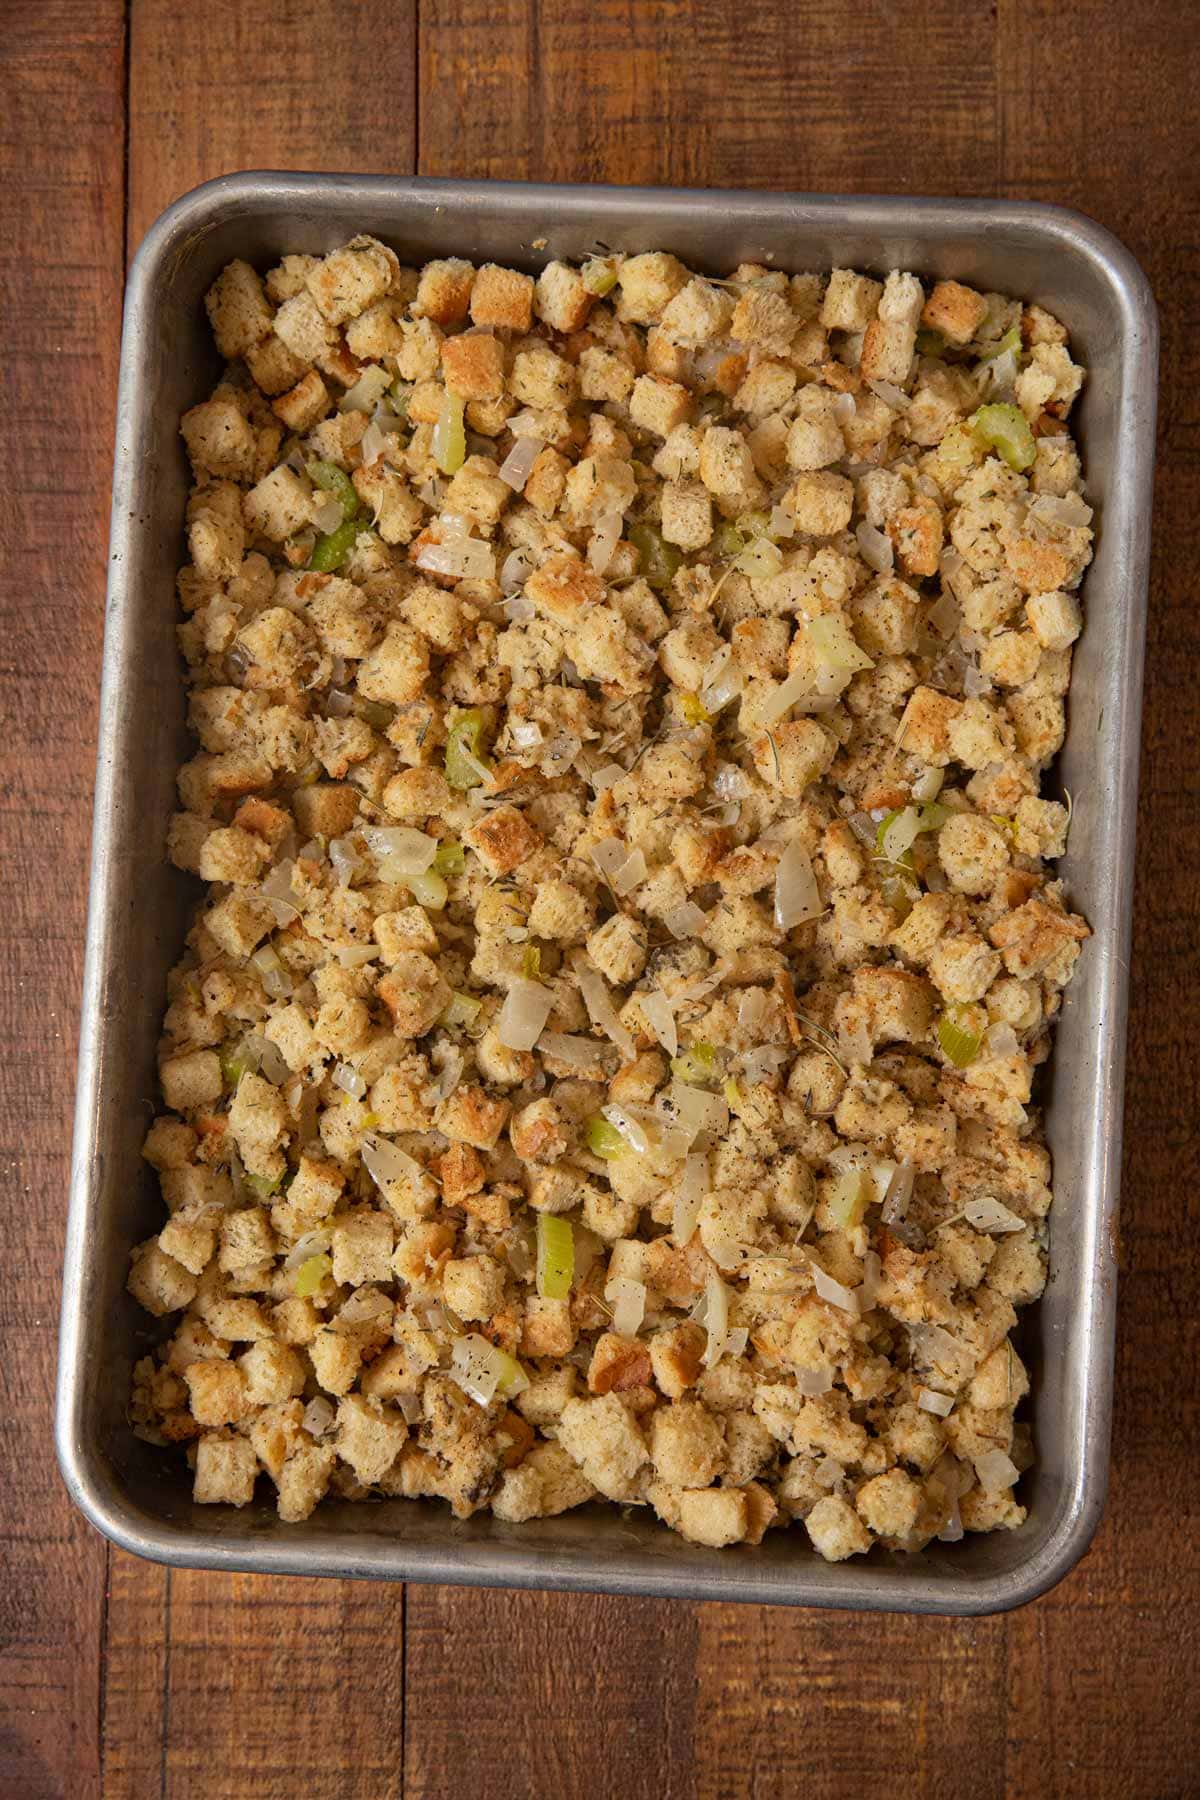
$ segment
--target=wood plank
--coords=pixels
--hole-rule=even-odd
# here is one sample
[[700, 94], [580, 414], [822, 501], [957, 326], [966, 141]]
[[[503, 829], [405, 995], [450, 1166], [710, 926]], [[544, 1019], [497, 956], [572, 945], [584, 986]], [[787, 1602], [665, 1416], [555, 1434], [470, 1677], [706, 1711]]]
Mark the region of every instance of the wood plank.
[[0, 1043], [0, 1165], [9, 1199], [4, 1229], [5, 1278], [0, 1295], [0, 1366], [4, 1391], [0, 1499], [4, 1576], [0, 1586], [0, 1792], [30, 1800], [95, 1795], [99, 1782], [98, 1707], [106, 1547], [70, 1506], [54, 1468], [51, 1417], [90, 817], [121, 277], [124, 16], [121, 0], [51, 0], [13, 20], [0, 39], [0, 338], [5, 354], [4, 405], [0, 413], [0, 646]]
[[[160, 1778], [151, 1790], [166, 1800], [296, 1800], [375, 1800], [401, 1792], [403, 1708], [403, 1588], [379, 1584], [236, 1576], [177, 1570], [169, 1574], [163, 1716], [142, 1723], [160, 1727]], [[147, 1790], [134, 1784], [128, 1791], [135, 1797]]]
[[203, 9], [180, 0], [132, 0], [130, 62], [130, 190], [128, 250], [132, 253], [152, 221], [168, 203], [204, 180], [240, 169], [263, 168], [406, 174], [415, 166], [415, 0], [389, 4], [306, 5], [299, 0], [218, 0]]
[[[138, 1800], [147, 1793], [190, 1800], [269, 1800], [303, 1794], [306, 1800], [369, 1800], [400, 1791], [403, 1700], [403, 1590], [367, 1584], [283, 1581], [162, 1570], [116, 1554], [106, 1642], [105, 1800]], [[205, 178], [240, 167], [351, 168], [405, 172], [413, 166], [414, 7], [310, 9], [258, 0], [207, 9], [138, 1], [132, 7], [130, 67], [130, 251], [163, 205]]]
[[[930, 0], [906, 10], [901, 24], [891, 0], [790, 9], [766, 0], [672, 0], [642, 8], [622, 0], [561, 0], [534, 6], [510, 0], [426, 0], [420, 11], [420, 167], [422, 174], [854, 191], [985, 193], [992, 185], [995, 130], [989, 8], [972, 19], [969, 53], [963, 54], [963, 10], [954, 0]], [[928, 71], [950, 65], [954, 76], [929, 82]]]
[[[1200, 654], [1200, 629], [1187, 578], [1199, 550], [1200, 472], [1196, 457], [1200, 373], [1193, 323], [1200, 259], [1176, 169], [1181, 148], [1196, 137], [1191, 97], [1200, 78], [1200, 52], [1179, 6], [1156, 0], [1115, 8], [1097, 0], [1065, 9], [1048, 0], [1002, 0], [998, 24], [998, 85], [1004, 111], [1002, 180], [1007, 190], [1082, 207], [1117, 232], [1143, 263], [1159, 298], [1163, 345], [1158, 477], [1144, 732], [1126, 1135], [1113, 1478], [1105, 1525], [1082, 1567], [1046, 1600], [1006, 1621], [1012, 1722], [1005, 1791], [1012, 1796], [1193, 1793], [1200, 1756], [1200, 1721], [1169, 1678], [1169, 1644], [1194, 1642], [1200, 1626], [1200, 1563], [1194, 1530], [1200, 1415], [1192, 1372], [1200, 1365], [1195, 1295], [1200, 1289], [1200, 1259], [1194, 1230], [1181, 1229], [1182, 1198], [1195, 1222], [1196, 1116], [1200, 1087], [1187, 1023], [1200, 1000], [1195, 920], [1200, 910], [1200, 880], [1192, 840], [1200, 793], [1194, 749], [1200, 722], [1195, 672]], [[1071, 104], [1045, 76], [1060, 67], [1073, 70]]]
[[404, 1793], [412, 1800], [568, 1800], [611, 1800], [612, 1795], [678, 1800], [691, 1795], [696, 1608], [682, 1604], [582, 1596], [410, 1587], [406, 1623], [406, 1747]]

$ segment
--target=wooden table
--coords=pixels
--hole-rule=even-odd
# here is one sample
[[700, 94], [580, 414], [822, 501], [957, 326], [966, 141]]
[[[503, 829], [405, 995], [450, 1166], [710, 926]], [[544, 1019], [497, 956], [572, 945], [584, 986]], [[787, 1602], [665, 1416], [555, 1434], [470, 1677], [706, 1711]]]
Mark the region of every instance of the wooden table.
[[[0, 1795], [5, 1800], [471, 1797], [859, 1796], [898, 1773], [900, 1792], [922, 1796], [1180, 1796], [1200, 1792], [1194, 1666], [1200, 1642], [1200, 1558], [1197, 1554], [1197, 1078], [1200, 599], [1200, 244], [1196, 226], [1199, 63], [1193, 9], [1182, 0], [927, 0], [787, 5], [786, 0], [550, 0], [539, 7], [512, 0], [274, 0], [1, 0], [0, 300], [7, 371], [0, 415], [0, 760], [1, 1159], [5, 1179], [0, 1530]], [[1140, 846], [1115, 1456], [1109, 1511], [1092, 1552], [1056, 1592], [1013, 1616], [970, 1623], [169, 1573], [110, 1550], [69, 1508], [51, 1463], [50, 1410], [88, 846], [114, 393], [126, 258], [163, 205], [205, 176], [261, 166], [1042, 198], [1081, 206], [1119, 233], [1147, 267], [1163, 312], [1163, 387]]]

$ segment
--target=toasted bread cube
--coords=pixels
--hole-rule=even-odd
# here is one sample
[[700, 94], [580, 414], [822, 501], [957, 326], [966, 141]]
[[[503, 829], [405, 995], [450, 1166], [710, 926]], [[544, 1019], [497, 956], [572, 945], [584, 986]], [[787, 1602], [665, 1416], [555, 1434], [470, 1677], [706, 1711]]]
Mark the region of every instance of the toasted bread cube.
[[255, 1343], [236, 1360], [245, 1381], [245, 1395], [250, 1406], [270, 1405], [285, 1401], [303, 1393], [305, 1382], [305, 1366], [295, 1350], [280, 1342], [260, 1341]]
[[427, 318], [442, 326], [460, 323], [467, 317], [475, 275], [474, 266], [460, 258], [433, 260], [421, 269], [416, 296], [409, 310], [415, 318]]
[[309, 1516], [326, 1491], [336, 1462], [336, 1454], [331, 1445], [301, 1443], [286, 1460], [277, 1482], [279, 1517], [287, 1523], [301, 1522]]
[[243, 506], [244, 519], [248, 529], [279, 543], [312, 521], [313, 497], [311, 487], [288, 467], [281, 464], [272, 470], [245, 495]]
[[739, 1488], [684, 1489], [678, 1496], [679, 1516], [678, 1531], [690, 1541], [715, 1548], [721, 1548], [746, 1538], [749, 1524], [749, 1510], [745, 1493]]
[[309, 369], [294, 386], [274, 400], [272, 409], [290, 431], [302, 434], [310, 430], [324, 415], [330, 405], [330, 392], [316, 369]]
[[874, 317], [883, 291], [882, 283], [847, 269], [835, 269], [831, 272], [820, 310], [820, 322], [826, 330], [838, 330], [854, 333], [863, 332]]
[[305, 276], [306, 286], [325, 318], [333, 325], [345, 324], [385, 297], [400, 266], [394, 253], [376, 239], [362, 234], [342, 248], [321, 259]]
[[853, 511], [854, 494], [853, 483], [827, 469], [802, 473], [787, 491], [783, 504], [791, 512], [797, 531], [820, 537], [834, 536], [848, 527]]
[[446, 389], [468, 400], [494, 400], [503, 394], [505, 385], [504, 348], [498, 339], [486, 332], [448, 337], [441, 346], [441, 360]]
[[337, 1451], [342, 1460], [352, 1468], [359, 1481], [369, 1486], [380, 1482], [396, 1460], [408, 1436], [408, 1428], [402, 1415], [376, 1397], [348, 1395], [340, 1400], [337, 1412]]
[[710, 541], [712, 534], [712, 507], [709, 491], [701, 481], [669, 482], [664, 486], [661, 503], [661, 530], [665, 540], [687, 549], [701, 549]]
[[481, 858], [491, 875], [500, 876], [509, 874], [542, 846], [542, 836], [516, 807], [504, 805], [487, 814], [465, 834], [466, 840]]
[[826, 1561], [836, 1562], [867, 1551], [871, 1542], [870, 1534], [851, 1505], [839, 1496], [829, 1494], [817, 1501], [805, 1519], [806, 1528], [814, 1547]]
[[741, 294], [734, 309], [730, 331], [733, 338], [743, 343], [752, 345], [766, 354], [786, 355], [797, 329], [798, 321], [786, 296], [756, 284]]
[[443, 1271], [443, 1294], [447, 1305], [462, 1318], [469, 1321], [491, 1319], [502, 1303], [504, 1290], [504, 1271], [491, 1256], [478, 1255], [447, 1261]]
[[689, 271], [676, 257], [660, 252], [652, 252], [625, 259], [619, 273], [618, 317], [625, 322], [651, 326], [659, 321], [668, 303], [689, 281]]
[[939, 332], [952, 344], [964, 345], [973, 339], [987, 315], [987, 302], [981, 294], [957, 282], [948, 280], [936, 284], [924, 306], [921, 317], [924, 325]]
[[585, 323], [594, 302], [594, 297], [585, 285], [579, 271], [560, 261], [554, 261], [546, 265], [537, 280], [534, 307], [538, 317], [553, 330], [565, 334], [580, 330]]
[[651, 1456], [659, 1477], [673, 1486], [699, 1488], [708, 1487], [725, 1466], [725, 1435], [722, 1422], [700, 1402], [679, 1399], [656, 1411], [651, 1422], [650, 1441]]
[[248, 263], [238, 259], [227, 265], [205, 296], [205, 305], [221, 357], [232, 362], [243, 355], [272, 329], [272, 315], [260, 277]]
[[161, 1316], [189, 1305], [197, 1293], [197, 1279], [192, 1273], [151, 1239], [141, 1245], [135, 1250], [127, 1283], [128, 1290], [143, 1308], [156, 1316]]
[[664, 439], [678, 426], [688, 419], [692, 406], [692, 397], [688, 389], [677, 382], [655, 374], [647, 374], [638, 377], [634, 383], [629, 403], [630, 417], [635, 425]]
[[533, 278], [515, 270], [488, 263], [482, 266], [477, 272], [470, 299], [470, 316], [475, 326], [496, 327], [526, 333], [532, 324], [534, 288]]
[[223, 1087], [219, 1056], [213, 1051], [202, 1049], [183, 1053], [163, 1060], [158, 1073], [167, 1105], [174, 1111], [183, 1112], [212, 1104], [220, 1097]]
[[677, 344], [694, 348], [727, 334], [735, 305], [727, 292], [710, 284], [702, 278], [695, 277], [674, 295], [662, 311], [661, 330]]
[[558, 1427], [559, 1443], [596, 1489], [615, 1502], [637, 1498], [637, 1478], [646, 1465], [648, 1455], [645, 1440], [636, 1421], [615, 1393], [586, 1399], [571, 1399], [564, 1407]]
[[255, 469], [257, 442], [254, 430], [238, 405], [231, 399], [216, 397], [185, 412], [181, 422], [181, 429], [197, 480], [202, 480], [207, 475], [239, 482], [251, 481]]
[[189, 1401], [192, 1414], [200, 1424], [218, 1426], [238, 1422], [250, 1408], [246, 1379], [240, 1368], [231, 1362], [205, 1359], [188, 1364], [182, 1372], [189, 1391]]
[[357, 1377], [362, 1360], [362, 1348], [351, 1338], [328, 1329], [322, 1329], [307, 1348], [318, 1385], [327, 1392], [339, 1396], [348, 1392]]
[[599, 403], [608, 402], [621, 403], [627, 399], [634, 385], [636, 371], [626, 359], [600, 346], [590, 346], [583, 351], [579, 361], [580, 391], [582, 399]]
[[196, 1448], [193, 1494], [194, 1501], [203, 1504], [229, 1504], [239, 1507], [251, 1503], [259, 1467], [253, 1447], [245, 1438], [227, 1432], [206, 1432], [199, 1438]]
[[357, 789], [346, 783], [318, 782], [294, 790], [291, 797], [293, 811], [300, 831], [306, 839], [319, 835], [331, 838], [343, 835], [352, 825], [357, 814], [360, 796]]
[[526, 406], [552, 411], [567, 407], [573, 398], [577, 380], [575, 368], [546, 345], [519, 351], [514, 358], [510, 384], [513, 395]]

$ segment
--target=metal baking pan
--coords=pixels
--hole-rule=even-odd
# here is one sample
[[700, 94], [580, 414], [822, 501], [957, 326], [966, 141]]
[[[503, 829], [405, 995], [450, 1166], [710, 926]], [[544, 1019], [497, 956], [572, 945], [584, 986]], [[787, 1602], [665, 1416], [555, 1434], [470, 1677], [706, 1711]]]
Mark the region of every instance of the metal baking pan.
[[[1084, 216], [1032, 203], [501, 184], [247, 172], [207, 184], [176, 202], [151, 228], [130, 271], [122, 343], [91, 884], [57, 1399], [57, 1453], [71, 1496], [99, 1530], [130, 1552], [185, 1566], [972, 1615], [1013, 1607], [1049, 1589], [1081, 1556], [1097, 1525], [1106, 1489], [1112, 1391], [1118, 1195], [1139, 730], [1156, 401], [1157, 313], [1144, 274], [1118, 241]], [[881, 274], [896, 267], [1035, 299], [1062, 316], [1089, 374], [1078, 416], [1089, 498], [1098, 509], [1098, 548], [1084, 587], [1087, 625], [1076, 658], [1061, 779], [1076, 797], [1066, 880], [1095, 933], [1065, 1000], [1046, 1111], [1056, 1182], [1048, 1291], [1025, 1325], [1038, 1463], [1021, 1487], [1030, 1515], [1019, 1530], [827, 1566], [797, 1529], [770, 1534], [761, 1547], [711, 1551], [689, 1545], [649, 1518], [598, 1507], [519, 1527], [482, 1517], [458, 1524], [439, 1502], [324, 1503], [304, 1525], [283, 1525], [267, 1497], [244, 1510], [195, 1507], [183, 1458], [136, 1441], [125, 1418], [131, 1366], [150, 1341], [147, 1319], [124, 1292], [129, 1247], [158, 1228], [162, 1201], [138, 1153], [155, 1094], [154, 1053], [167, 969], [178, 955], [192, 883], [165, 865], [163, 846], [177, 767], [188, 753], [174, 591], [188, 474], [177, 430], [181, 411], [208, 392], [218, 367], [201, 301], [216, 272], [235, 255], [265, 268], [284, 250], [326, 251], [362, 229], [391, 242], [408, 263], [451, 254], [536, 268], [552, 257], [664, 248], [715, 274], [752, 259], [796, 270], [846, 264]]]

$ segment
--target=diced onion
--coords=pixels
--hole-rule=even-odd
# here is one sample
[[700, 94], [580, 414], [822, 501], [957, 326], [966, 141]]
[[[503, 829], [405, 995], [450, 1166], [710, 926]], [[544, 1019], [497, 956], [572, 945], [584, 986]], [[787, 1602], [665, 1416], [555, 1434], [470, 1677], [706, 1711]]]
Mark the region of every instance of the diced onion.
[[638, 995], [638, 1005], [644, 1017], [668, 1056], [673, 1057], [678, 1053], [678, 1036], [675, 1015], [665, 994], [656, 989]]
[[829, 1276], [815, 1259], [810, 1257], [811, 1266], [816, 1292], [821, 1299], [857, 1317], [859, 1306], [855, 1292]]
[[344, 968], [360, 968], [377, 959], [381, 953], [380, 947], [374, 944], [362, 945], [336, 946], [335, 953], [338, 961]]
[[871, 525], [865, 520], [857, 526], [855, 534], [861, 556], [870, 568], [881, 574], [890, 572], [894, 565], [894, 548], [891, 538], [884, 532]]
[[634, 1036], [621, 1024], [602, 977], [582, 955], [574, 959], [573, 966], [590, 1019], [616, 1044], [628, 1061], [634, 1060], [637, 1051]]
[[314, 525], [321, 534], [328, 534], [336, 530], [343, 523], [343, 512], [340, 500], [331, 496], [323, 501], [312, 515]]
[[819, 917], [823, 909], [810, 856], [798, 839], [794, 837], [786, 847], [777, 866], [774, 910], [775, 924], [781, 930], [789, 930], [799, 924]]
[[263, 985], [269, 995], [274, 998], [290, 997], [294, 990], [294, 985], [274, 948], [269, 945], [264, 945], [254, 952], [250, 959], [262, 978]]
[[738, 1024], [740, 1029], [753, 1031], [759, 1027], [766, 1012], [766, 994], [761, 988], [750, 988], [743, 992], [738, 1005]]
[[610, 509], [601, 515], [597, 521], [589, 542], [587, 553], [588, 562], [597, 575], [603, 576], [609, 567], [624, 527], [624, 515], [615, 509]]
[[727, 1347], [729, 1326], [729, 1308], [730, 1290], [716, 1273], [708, 1276], [705, 1294], [705, 1323], [708, 1339], [703, 1359], [705, 1368], [713, 1368], [718, 1364]]
[[615, 1104], [608, 1104], [601, 1108], [601, 1114], [617, 1131], [634, 1152], [640, 1155], [647, 1155], [651, 1147], [649, 1136], [640, 1122], [626, 1109]]
[[967, 1202], [963, 1210], [963, 1215], [971, 1226], [978, 1231], [991, 1234], [1005, 1234], [1021, 1231], [1027, 1222], [993, 1196], [980, 1196]]
[[329, 690], [326, 697], [325, 708], [327, 716], [334, 718], [346, 718], [352, 713], [354, 706], [354, 697], [344, 690], [334, 688]]
[[852, 672], [873, 668], [875, 663], [856, 643], [845, 620], [836, 615], [824, 614], [810, 621], [807, 628], [809, 637], [818, 660], [828, 669], [839, 672], [848, 670]]
[[1028, 510], [1030, 517], [1042, 523], [1069, 528], [1085, 527], [1090, 524], [1093, 514], [1091, 509], [1080, 494], [1073, 492], [1065, 496], [1039, 495], [1031, 504]]
[[899, 810], [879, 834], [879, 848], [884, 857], [893, 862], [899, 862], [909, 849], [921, 831], [921, 819], [917, 807], [910, 806]]
[[490, 546], [477, 539], [463, 538], [445, 542], [424, 544], [415, 558], [418, 567], [426, 571], [455, 578], [467, 578], [475, 580], [492, 580], [495, 574], [495, 555]]
[[295, 863], [289, 858], [274, 866], [258, 890], [270, 906], [278, 924], [286, 925], [298, 916], [299, 910], [292, 897], [292, 879]]
[[876, 1304], [880, 1284], [882, 1269], [881, 1259], [875, 1251], [869, 1249], [864, 1256], [864, 1274], [862, 1282], [857, 1290], [860, 1311], [864, 1313], [871, 1311]]
[[1019, 1053], [1020, 1047], [1016, 1032], [1009, 1023], [996, 1023], [991, 1026], [984, 1035], [984, 1043], [990, 1057], [1000, 1059], [1014, 1056]]
[[518, 749], [526, 749], [535, 748], [543, 742], [544, 735], [541, 727], [536, 721], [518, 720], [510, 726], [510, 736], [513, 746]]
[[368, 426], [360, 443], [360, 452], [364, 466], [370, 466], [383, 455], [386, 448], [386, 437], [376, 415]]
[[396, 1183], [410, 1188], [419, 1195], [429, 1192], [430, 1178], [420, 1163], [388, 1139], [372, 1131], [364, 1136], [362, 1143], [362, 1162], [375, 1182], [387, 1198], [389, 1184]]
[[797, 1388], [801, 1394], [807, 1397], [818, 1397], [831, 1391], [834, 1384], [832, 1371], [827, 1368], [799, 1368], [796, 1373]]
[[724, 1098], [686, 1081], [674, 1079], [669, 1090], [671, 1103], [681, 1126], [693, 1137], [705, 1131], [719, 1135], [724, 1133], [729, 1124], [729, 1110]]
[[920, 1385], [916, 1391], [917, 1404], [919, 1408], [940, 1417], [948, 1416], [954, 1407], [955, 1401], [953, 1396]]
[[912, 1195], [916, 1171], [913, 1163], [902, 1161], [897, 1167], [890, 1179], [882, 1203], [881, 1222], [886, 1225], [899, 1222], [905, 1217]]
[[909, 404], [909, 396], [899, 387], [893, 383], [882, 380], [875, 380], [868, 383], [870, 390], [891, 409], [897, 411], [907, 410]]
[[332, 1078], [334, 1084], [355, 1099], [361, 1099], [368, 1091], [368, 1084], [358, 1071], [346, 1063], [340, 1061], [333, 1067]]
[[674, 908], [664, 915], [664, 922], [674, 937], [681, 940], [697, 936], [704, 930], [708, 922], [707, 916], [699, 906], [689, 900]]
[[497, 1021], [497, 1030], [500, 1041], [509, 1048], [521, 1051], [532, 1050], [542, 1033], [554, 1003], [553, 991], [541, 983], [518, 976], [510, 986]]
[[356, 874], [361, 872], [364, 866], [349, 836], [329, 840], [329, 856], [334, 868], [340, 886], [349, 887]]
[[535, 436], [517, 437], [497, 472], [500, 479], [516, 492], [522, 492], [534, 465], [545, 446], [543, 440]]
[[316, 1395], [305, 1407], [302, 1417], [303, 1428], [314, 1438], [322, 1438], [331, 1428], [335, 1419], [334, 1407], [325, 1395]]
[[936, 799], [944, 783], [945, 771], [939, 768], [929, 768], [912, 782], [911, 791], [914, 802], [927, 803]]
[[372, 412], [392, 383], [394, 376], [386, 369], [376, 364], [364, 368], [358, 380], [344, 393], [339, 403], [339, 410], [343, 412], [352, 411]]
[[623, 897], [645, 880], [648, 872], [645, 856], [640, 848], [636, 848], [624, 858], [619, 868], [614, 871], [610, 878], [614, 890], [617, 895]]
[[1019, 1478], [1019, 1471], [1006, 1453], [998, 1449], [985, 1452], [973, 1461], [980, 1484], [984, 1491], [994, 1493], [1011, 1487]]
[[438, 850], [438, 839], [412, 828], [365, 826], [362, 835], [373, 855], [385, 862], [388, 867], [388, 879], [402, 882], [407, 876], [423, 873], [431, 867]]
[[451, 1376], [468, 1396], [482, 1406], [488, 1406], [497, 1393], [510, 1397], [528, 1387], [528, 1378], [515, 1360], [476, 1332], [457, 1337], [452, 1350]]
[[295, 1244], [284, 1259], [283, 1267], [285, 1272], [290, 1274], [311, 1257], [328, 1251], [331, 1241], [331, 1227], [323, 1226], [304, 1234]]
[[559, 1062], [581, 1068], [594, 1068], [603, 1055], [605, 1047], [592, 1038], [543, 1030], [535, 1045], [539, 1051]]
[[392, 1300], [377, 1288], [368, 1286], [357, 1290], [351, 1294], [335, 1315], [335, 1324], [343, 1328], [353, 1328], [370, 1322], [392, 1312]]
[[628, 851], [618, 838], [604, 838], [592, 846], [589, 853], [593, 862], [605, 878], [611, 882], [618, 870], [622, 868], [628, 859]]
[[769, 523], [769, 534], [772, 539], [789, 538], [795, 534], [795, 522], [792, 513], [781, 502], [772, 506]]
[[620, 764], [613, 762], [601, 766], [588, 774], [589, 783], [596, 793], [602, 793], [614, 786], [623, 778], [626, 772]]
[[[501, 566], [499, 579], [502, 592], [507, 596], [513, 596], [524, 584], [533, 570], [533, 561], [531, 553], [522, 547], [510, 552]], [[532, 602], [527, 602], [529, 613], [525, 616], [531, 616], [533, 611]]]
[[771, 577], [780, 573], [783, 567], [783, 555], [779, 547], [764, 536], [756, 536], [732, 559], [732, 568], [752, 579]]
[[708, 1156], [700, 1152], [693, 1152], [686, 1157], [673, 1205], [672, 1220], [672, 1234], [677, 1245], [682, 1246], [690, 1241], [696, 1229], [702, 1204], [710, 1184]]
[[777, 721], [800, 702], [813, 699], [811, 676], [805, 670], [797, 670], [776, 687], [758, 709], [758, 715], [763, 724], [769, 726]]
[[612, 1328], [619, 1336], [636, 1337], [644, 1318], [647, 1292], [645, 1284], [631, 1278], [618, 1276], [609, 1279], [604, 1290], [604, 1298], [613, 1308]]

